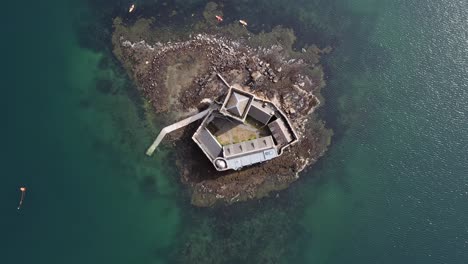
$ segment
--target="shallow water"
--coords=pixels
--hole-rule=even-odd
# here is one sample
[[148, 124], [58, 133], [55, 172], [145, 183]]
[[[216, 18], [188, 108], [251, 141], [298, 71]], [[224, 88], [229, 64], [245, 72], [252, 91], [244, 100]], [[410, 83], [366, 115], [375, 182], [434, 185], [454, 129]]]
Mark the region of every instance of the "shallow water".
[[[455, 0], [426, 2], [416, 1], [337, 0], [331, 1], [237, 1], [236, 5], [225, 2], [225, 20], [236, 20], [241, 14], [255, 30], [268, 29], [279, 23], [293, 27], [298, 35], [298, 48], [305, 43], [332, 44], [336, 50], [324, 59], [328, 85], [324, 91], [326, 103], [319, 113], [335, 131], [332, 146], [325, 156], [290, 188], [268, 198], [223, 208], [201, 209], [191, 207], [186, 188], [179, 183], [169, 148], [152, 160], [142, 154], [160, 126], [148, 121], [146, 109], [123, 71], [110, 54], [111, 17], [125, 14], [130, 1], [101, 1], [88, 2], [44, 2], [32, 4], [16, 3], [6, 7], [2, 47], [5, 52], [3, 68], [4, 91], [2, 108], [5, 121], [0, 134], [4, 140], [2, 153], [3, 179], [0, 189], [2, 213], [0, 263], [232, 263], [242, 261], [252, 263], [464, 263], [468, 258], [468, 156], [466, 151], [468, 144], [467, 106], [468, 94], [468, 2]], [[177, 1], [164, 7], [152, 1], [138, 1], [135, 17], [161, 11], [160, 23], [180, 22], [166, 16], [166, 10], [177, 9], [180, 16], [202, 11], [204, 1]], [[23, 185], [28, 188], [23, 208], [17, 212], [18, 188]]]

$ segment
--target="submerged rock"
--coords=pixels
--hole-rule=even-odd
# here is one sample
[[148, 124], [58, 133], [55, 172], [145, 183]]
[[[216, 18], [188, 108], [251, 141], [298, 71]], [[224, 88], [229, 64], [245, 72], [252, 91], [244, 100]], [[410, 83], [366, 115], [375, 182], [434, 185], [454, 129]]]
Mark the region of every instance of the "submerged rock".
[[216, 76], [219, 72], [229, 83], [238, 85], [258, 97], [270, 100], [283, 110], [291, 121], [299, 137], [298, 143], [290, 147], [282, 156], [270, 161], [244, 168], [238, 171], [216, 171], [191, 138], [198, 124], [191, 125], [172, 136], [176, 144], [175, 150], [176, 163], [181, 174], [182, 182], [190, 186], [192, 193], [192, 203], [197, 206], [210, 206], [220, 203], [228, 204], [249, 199], [264, 197], [272, 191], [286, 188], [291, 183], [297, 180], [300, 172], [313, 163], [325, 152], [330, 141], [331, 133], [313, 113], [320, 104], [320, 90], [325, 85], [322, 68], [318, 63], [321, 54], [325, 52], [319, 49], [310, 49], [307, 53], [295, 52], [291, 49], [295, 39], [291, 30], [278, 27], [269, 33], [252, 34], [237, 23], [220, 27], [213, 22], [208, 14], [214, 12], [215, 6], [211, 5], [205, 12], [206, 22], [199, 22], [190, 32], [177, 28], [166, 29], [164, 34], [155, 27], [151, 27], [153, 19], [145, 19], [132, 25], [125, 25], [120, 18], [115, 19], [113, 37], [114, 53], [134, 80], [143, 97], [151, 104], [156, 114], [173, 116], [172, 122], [198, 108], [206, 107], [206, 102], [221, 101], [228, 90]]

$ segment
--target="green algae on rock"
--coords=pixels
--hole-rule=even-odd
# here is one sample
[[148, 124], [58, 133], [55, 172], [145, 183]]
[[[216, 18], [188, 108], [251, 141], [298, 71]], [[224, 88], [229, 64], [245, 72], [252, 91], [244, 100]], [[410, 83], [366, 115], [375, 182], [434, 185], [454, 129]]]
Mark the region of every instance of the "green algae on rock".
[[257, 97], [272, 101], [287, 115], [298, 135], [298, 143], [292, 146], [276, 159], [244, 168], [238, 171], [216, 171], [190, 138], [196, 129], [195, 125], [186, 126], [174, 136], [176, 163], [181, 174], [182, 182], [190, 186], [192, 193], [192, 203], [197, 206], [212, 206], [218, 203], [230, 203], [267, 196], [270, 192], [283, 189], [299, 178], [299, 173], [323, 155], [329, 145], [332, 132], [324, 124], [313, 112], [323, 100], [320, 95], [320, 91], [325, 85], [322, 68], [319, 62], [321, 54], [330, 52], [329, 48], [321, 49], [313, 45], [307, 47], [301, 52], [296, 52], [291, 48], [295, 41], [294, 31], [279, 26], [267, 33], [253, 34], [237, 23], [219, 26], [211, 20], [211, 14], [216, 12], [217, 5], [209, 4], [204, 13], [205, 21], [198, 21], [190, 31], [187, 27], [159, 28], [153, 25], [154, 19], [141, 19], [130, 25], [125, 25], [120, 18], [115, 18], [113, 38], [114, 53], [124, 66], [136, 84], [143, 97], [150, 103], [156, 115], [166, 115], [170, 121], [178, 121], [181, 117], [198, 112], [214, 101], [221, 101], [228, 91], [219, 85], [217, 74], [221, 74], [230, 84], [237, 84]]

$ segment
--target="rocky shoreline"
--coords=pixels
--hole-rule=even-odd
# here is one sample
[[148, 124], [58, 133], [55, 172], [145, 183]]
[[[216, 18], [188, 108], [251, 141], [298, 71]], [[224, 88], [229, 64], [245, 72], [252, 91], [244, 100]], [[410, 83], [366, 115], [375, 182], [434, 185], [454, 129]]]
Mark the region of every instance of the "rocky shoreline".
[[295, 40], [292, 30], [279, 27], [268, 33], [252, 34], [244, 27], [235, 23], [220, 27], [212, 22], [217, 9], [209, 5], [204, 13], [206, 20], [198, 23], [193, 31], [185, 32], [176, 28], [164, 32], [152, 27], [153, 19], [142, 19], [131, 25], [125, 25], [120, 18], [115, 18], [113, 38], [114, 53], [134, 80], [142, 95], [150, 104], [155, 115], [166, 115], [171, 122], [199, 111], [215, 100], [222, 100], [228, 88], [220, 88], [216, 73], [220, 73], [231, 84], [238, 84], [258, 97], [272, 101], [287, 114], [299, 136], [299, 142], [290, 148], [279, 158], [238, 171], [218, 172], [190, 139], [197, 125], [191, 125], [172, 135], [175, 145], [176, 163], [181, 174], [182, 181], [192, 189], [192, 203], [197, 206], [212, 206], [219, 203], [229, 204], [234, 202], [263, 197], [273, 191], [283, 189], [298, 179], [300, 172], [315, 162], [327, 150], [332, 133], [313, 112], [321, 103], [320, 91], [325, 85], [323, 71], [319, 61], [321, 55], [330, 52], [330, 48], [320, 49], [314, 45], [303, 48], [300, 52], [293, 51], [292, 46]]

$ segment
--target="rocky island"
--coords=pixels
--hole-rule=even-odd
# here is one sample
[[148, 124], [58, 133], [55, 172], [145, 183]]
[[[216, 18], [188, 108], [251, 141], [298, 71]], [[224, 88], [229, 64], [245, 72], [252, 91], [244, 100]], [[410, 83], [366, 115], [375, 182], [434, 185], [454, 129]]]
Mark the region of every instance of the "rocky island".
[[[319, 92], [325, 86], [323, 69], [319, 62], [321, 55], [330, 52], [330, 48], [321, 49], [314, 45], [305, 46], [298, 51], [293, 50], [295, 38], [292, 30], [276, 26], [271, 32], [251, 33], [245, 24], [237, 21], [221, 23], [215, 18], [223, 13], [216, 4], [210, 3], [205, 9], [202, 19], [189, 26], [154, 27], [154, 19], [140, 19], [133, 23], [125, 23], [121, 17], [114, 20], [113, 44], [114, 54], [131, 76], [148, 105], [148, 111], [169, 124], [203, 112], [203, 118], [189, 124], [170, 134], [170, 139], [174, 144], [173, 151], [182, 182], [190, 187], [193, 205], [206, 207], [218, 204], [227, 204], [266, 196], [273, 191], [284, 189], [299, 178], [299, 174], [323, 155], [329, 145], [332, 133], [313, 111], [324, 102]], [[251, 153], [262, 153], [240, 161], [238, 153], [228, 154], [236, 148], [245, 152], [247, 145], [253, 147]], [[254, 113], [254, 109], [264, 109], [264, 118]], [[281, 126], [284, 134], [281, 140], [275, 133]], [[214, 144], [212, 148], [205, 148], [210, 143], [201, 138], [208, 138]]]

